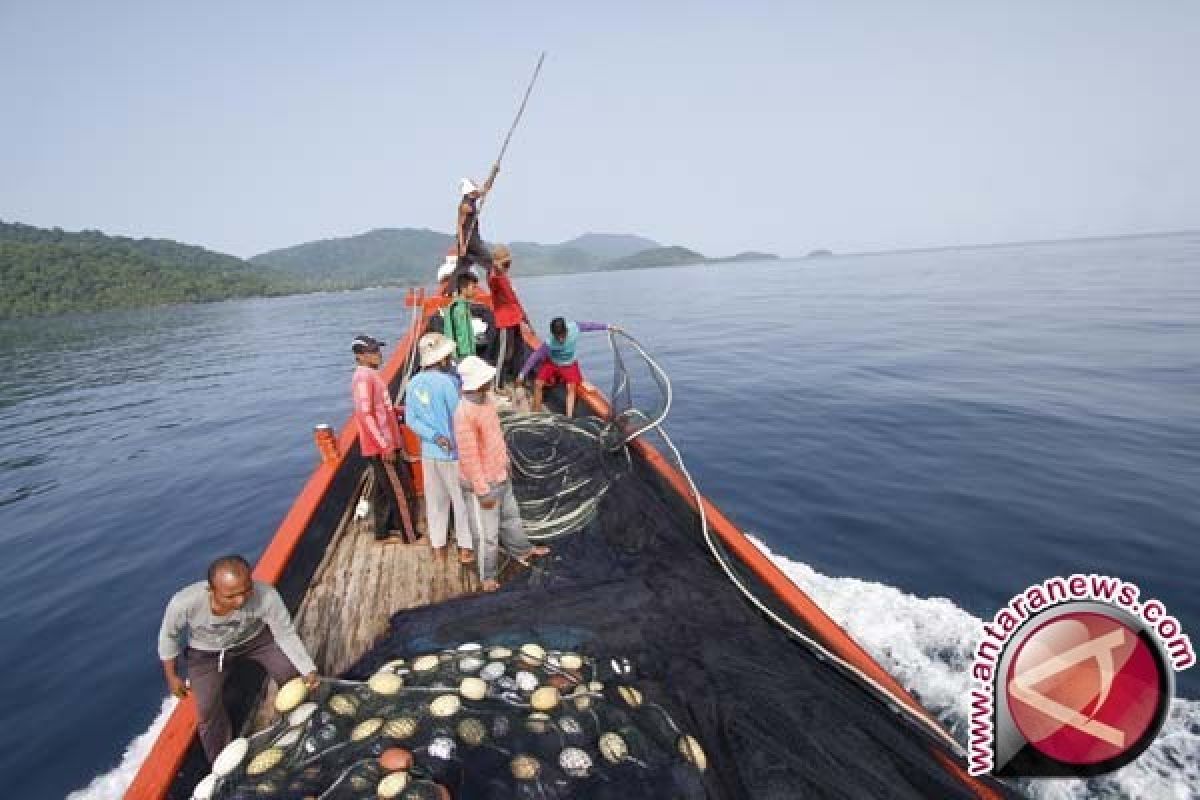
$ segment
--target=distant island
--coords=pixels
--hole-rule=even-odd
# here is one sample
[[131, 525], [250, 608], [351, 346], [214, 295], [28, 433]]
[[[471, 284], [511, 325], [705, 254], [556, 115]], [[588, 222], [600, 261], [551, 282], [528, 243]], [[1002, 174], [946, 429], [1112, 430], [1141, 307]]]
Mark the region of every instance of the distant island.
[[805, 256], [809, 258], [820, 257], [827, 257], [835, 255], [832, 251], [825, 249], [817, 249], [810, 252]]
[[169, 240], [106, 236], [98, 231], [68, 232], [0, 221], [0, 319], [38, 315], [221, 300], [236, 297], [281, 295], [304, 290], [304, 285], [289, 275], [248, 263], [235, 257]]
[[[310, 242], [257, 255], [247, 260], [172, 240], [111, 236], [95, 230], [71, 232], [0, 221], [0, 319], [52, 314], [129, 308], [386, 285], [427, 285], [453, 242], [452, 235], [427, 229], [377, 229], [358, 235]], [[512, 243], [516, 275], [542, 275], [775, 259], [774, 254], [750, 252], [714, 259], [682, 246], [663, 246], [648, 238], [626, 234], [587, 233], [562, 243], [550, 245], [520, 241]]]

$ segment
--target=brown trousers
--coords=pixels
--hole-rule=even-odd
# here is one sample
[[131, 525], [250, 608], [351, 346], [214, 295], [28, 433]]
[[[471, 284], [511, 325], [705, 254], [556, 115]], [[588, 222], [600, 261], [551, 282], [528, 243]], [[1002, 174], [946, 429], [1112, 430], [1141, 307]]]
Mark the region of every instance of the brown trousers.
[[228, 712], [223, 703], [223, 684], [232, 664], [238, 660], [249, 659], [259, 663], [279, 686], [300, 673], [276, 643], [268, 627], [264, 626], [263, 630], [246, 643], [226, 651], [222, 662], [219, 653], [188, 648], [185, 654], [187, 674], [197, 708], [199, 736], [206, 755], [211, 763], [232, 738], [232, 727]]

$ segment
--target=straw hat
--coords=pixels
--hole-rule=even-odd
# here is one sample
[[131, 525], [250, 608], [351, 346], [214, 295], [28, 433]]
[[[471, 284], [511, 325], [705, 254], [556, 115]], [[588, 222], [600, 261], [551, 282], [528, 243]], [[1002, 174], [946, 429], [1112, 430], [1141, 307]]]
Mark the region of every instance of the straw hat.
[[418, 349], [421, 367], [427, 367], [439, 363], [455, 351], [455, 343], [440, 333], [431, 332], [423, 335], [418, 342]]
[[462, 381], [462, 387], [464, 391], [474, 391], [479, 389], [489, 382], [495, 375], [496, 369], [477, 356], [468, 356], [459, 363], [458, 371]]
[[512, 255], [510, 248], [504, 244], [492, 244], [492, 252], [493, 262], [498, 263], [507, 261], [511, 263]]

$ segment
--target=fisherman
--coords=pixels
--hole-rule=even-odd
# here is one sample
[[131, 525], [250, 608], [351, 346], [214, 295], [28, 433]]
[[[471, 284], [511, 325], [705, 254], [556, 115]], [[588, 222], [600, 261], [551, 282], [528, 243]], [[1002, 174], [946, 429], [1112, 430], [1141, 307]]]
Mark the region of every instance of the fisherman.
[[399, 502], [408, 503], [407, 495], [399, 498], [388, 471], [397, 464], [396, 453], [402, 449], [401, 433], [388, 388], [378, 372], [382, 362], [381, 348], [385, 343], [369, 336], [361, 335], [352, 340], [352, 349], [357, 364], [352, 379], [352, 393], [354, 417], [358, 426], [361, 453], [370, 463], [375, 479], [370, 505], [374, 513], [374, 528], [376, 540], [382, 543], [396, 543], [404, 540], [396, 528], [409, 509], [400, 510]]
[[443, 334], [455, 344], [455, 355], [459, 359], [476, 354], [476, 336], [475, 327], [472, 321], [472, 305], [478, 284], [478, 278], [470, 271], [458, 273], [456, 279], [456, 291], [453, 302], [443, 311]]
[[565, 384], [566, 392], [566, 417], [573, 417], [577, 388], [582, 381], [581, 372], [575, 355], [579, 333], [608, 330], [620, 332], [619, 328], [602, 323], [567, 320], [562, 317], [556, 317], [550, 323], [550, 336], [525, 362], [517, 378], [518, 385], [522, 385], [532, 369], [540, 365], [536, 374], [532, 410], [536, 412], [542, 409], [544, 387]]
[[417, 345], [422, 369], [410, 382], [407, 389], [406, 422], [421, 440], [421, 458], [428, 534], [435, 554], [440, 560], [445, 561], [448, 529], [452, 509], [459, 560], [465, 565], [475, 561], [465, 499], [459, 480], [459, 468], [454, 440], [453, 417], [460, 400], [459, 382], [450, 361], [456, 345], [440, 333], [432, 332], [422, 336]]
[[513, 261], [510, 249], [505, 244], [497, 244], [493, 249], [494, 268], [488, 278], [499, 341], [498, 348], [502, 349], [504, 362], [495, 364], [501, 374], [500, 384], [515, 380], [516, 365], [520, 362], [516, 354], [525, 350], [520, 326], [530, 322], [513, 288], [508, 274]]
[[460, 480], [467, 491], [467, 502], [483, 590], [489, 593], [498, 589], [498, 549], [502, 547], [512, 558], [527, 565], [530, 558], [548, 555], [549, 547], [531, 545], [525, 533], [509, 475], [509, 456], [497, 411], [491, 401], [490, 388], [496, 369], [478, 357], [470, 356], [457, 366], [462, 381], [463, 397], [454, 414], [455, 441], [458, 447]]
[[450, 285], [451, 278], [455, 275], [457, 264], [456, 247], [453, 246], [449, 248], [442, 264], [440, 264], [436, 272], [436, 279], [440, 295], [449, 296], [453, 294], [455, 288]]
[[[248, 659], [259, 663], [279, 686], [302, 673], [310, 689], [318, 685], [317, 668], [295, 630], [290, 615], [278, 591], [268, 583], [252, 580], [250, 565], [241, 555], [229, 555], [214, 560], [208, 568], [207, 581], [194, 582], [177, 592], [167, 604], [158, 638], [158, 650], [170, 694], [182, 699], [194, 691], [201, 743], [210, 763], [232, 739], [231, 722], [223, 703], [223, 682], [232, 664]], [[182, 654], [188, 682], [180, 678], [176, 665]]]
[[499, 168], [498, 162], [492, 169], [483, 186], [479, 187], [469, 178], [462, 178], [460, 185], [461, 199], [457, 213], [455, 253], [457, 260], [455, 274], [451, 278], [449, 291], [454, 291], [456, 276], [461, 274], [473, 264], [478, 264], [490, 272], [493, 265], [493, 256], [484, 243], [479, 225], [479, 202], [491, 189]]

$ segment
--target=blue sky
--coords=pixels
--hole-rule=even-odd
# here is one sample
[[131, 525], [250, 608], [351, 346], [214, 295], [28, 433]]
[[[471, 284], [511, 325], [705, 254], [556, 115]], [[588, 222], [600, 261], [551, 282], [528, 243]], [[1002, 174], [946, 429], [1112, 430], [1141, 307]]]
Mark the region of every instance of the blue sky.
[[561, 241], [584, 231], [635, 232], [718, 256], [753, 247], [793, 256], [821, 246], [846, 251], [1200, 228], [1200, 2], [1158, 2], [535, 3], [269, 2], [142, 3], [29, 1], [0, 3], [0, 75], [4, 76], [0, 149], [0, 219], [184, 240], [245, 256], [271, 248], [385, 226], [451, 229], [459, 177], [486, 175], [539, 50], [549, 51], [542, 78], [486, 211], [487, 238]]

